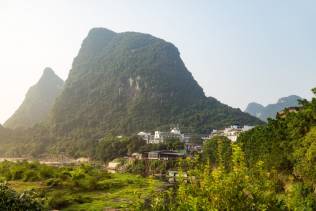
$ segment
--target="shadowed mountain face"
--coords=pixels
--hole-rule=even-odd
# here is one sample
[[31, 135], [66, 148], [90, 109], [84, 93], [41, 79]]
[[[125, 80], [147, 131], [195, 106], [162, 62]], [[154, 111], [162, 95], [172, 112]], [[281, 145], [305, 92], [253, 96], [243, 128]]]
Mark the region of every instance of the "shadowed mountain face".
[[4, 126], [8, 128], [14, 129], [19, 128], [29, 128], [42, 121], [46, 120], [49, 112], [52, 108], [56, 98], [61, 92], [64, 84], [63, 80], [58, 77], [51, 68], [46, 68], [43, 73], [38, 83], [31, 87], [28, 91], [23, 102], [16, 112], [5, 122]]
[[74, 60], [73, 65], [63, 91], [52, 111], [50, 122], [56, 132], [62, 135], [74, 133], [84, 133], [103, 134], [109, 132], [120, 134], [128, 134], [143, 130], [152, 130], [160, 128], [169, 128], [171, 124], [178, 124], [189, 132], [204, 132], [213, 128], [221, 127], [231, 124], [260, 124], [261, 121], [242, 112], [238, 109], [234, 109], [222, 104], [213, 98], [207, 98], [201, 88], [186, 68], [180, 57], [179, 51], [174, 45], [156, 37], [146, 34], [132, 32], [118, 33], [102, 28], [96, 28], [91, 30], [82, 45], [78, 55]]
[[283, 110], [286, 108], [290, 107], [294, 107], [298, 106], [298, 100], [301, 100], [302, 98], [298, 96], [294, 95], [291, 95], [291, 96], [280, 98], [277, 103], [273, 104], [270, 104], [265, 107], [257, 103], [249, 103], [245, 111], [253, 116], [257, 117], [264, 121], [267, 121], [268, 118], [275, 118], [277, 113], [278, 112]]

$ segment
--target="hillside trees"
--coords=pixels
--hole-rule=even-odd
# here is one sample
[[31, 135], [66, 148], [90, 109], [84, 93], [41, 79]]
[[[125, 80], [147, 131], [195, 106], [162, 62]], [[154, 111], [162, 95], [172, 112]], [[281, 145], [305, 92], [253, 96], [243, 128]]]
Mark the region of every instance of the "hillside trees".
[[233, 145], [232, 163], [232, 169], [227, 172], [221, 164], [214, 168], [207, 163], [201, 164], [195, 159], [186, 160], [191, 167], [187, 172], [189, 178], [181, 177], [177, 188], [166, 193], [162, 193], [157, 197], [153, 199], [152, 204], [153, 210], [268, 210], [272, 208], [279, 208], [283, 205], [279, 203], [274, 192], [276, 192], [274, 183], [271, 179], [272, 175], [263, 170], [263, 162], [258, 162], [253, 169], [248, 168], [245, 162], [243, 153], [238, 145]]
[[215, 137], [211, 139], [204, 142], [203, 147], [203, 157], [204, 161], [208, 161], [214, 166], [223, 166], [226, 170], [230, 169], [231, 164], [230, 160], [231, 160], [232, 151], [231, 142], [228, 138], [224, 137]]

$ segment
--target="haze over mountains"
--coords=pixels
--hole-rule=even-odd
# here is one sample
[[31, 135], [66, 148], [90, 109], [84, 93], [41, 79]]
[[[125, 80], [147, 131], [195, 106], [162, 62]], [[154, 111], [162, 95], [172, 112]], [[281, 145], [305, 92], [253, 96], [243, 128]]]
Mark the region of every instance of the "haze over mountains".
[[13, 129], [20, 128], [30, 128], [36, 124], [46, 120], [49, 112], [52, 108], [56, 98], [61, 92], [63, 87], [64, 81], [55, 74], [51, 68], [44, 68], [43, 74], [38, 82], [33, 86], [29, 89], [22, 104], [17, 110], [4, 124], [5, 127]]
[[251, 103], [250, 102], [245, 110], [245, 112], [246, 112], [262, 120], [263, 121], [267, 121], [268, 118], [275, 118], [277, 112], [281, 111], [286, 108], [290, 107], [294, 107], [298, 106], [298, 100], [301, 100], [302, 98], [296, 95], [289, 95], [291, 96], [281, 98], [274, 104], [270, 104], [264, 107], [264, 106], [255, 102]]
[[221, 103], [213, 97], [206, 97], [203, 90], [195, 80], [182, 61], [178, 49], [172, 44], [163, 40], [147, 34], [132, 32], [118, 33], [102, 28], [95, 28], [90, 31], [73, 63], [68, 79], [64, 83], [50, 68], [46, 68], [39, 82], [29, 90], [23, 103], [14, 115], [5, 123], [5, 127], [13, 129], [24, 128], [24, 130], [13, 130], [5, 129], [3, 134], [0, 138], [1, 145], [6, 147], [0, 149], [1, 154], [20, 156], [36, 156], [50, 152], [58, 153], [62, 151], [72, 156], [92, 156], [98, 140], [108, 134], [121, 135], [132, 135], [141, 131], [168, 130], [176, 124], [186, 133], [208, 133], [213, 129], [220, 128], [234, 124], [245, 125], [253, 125], [264, 124], [261, 120], [237, 109], [228, 106]]

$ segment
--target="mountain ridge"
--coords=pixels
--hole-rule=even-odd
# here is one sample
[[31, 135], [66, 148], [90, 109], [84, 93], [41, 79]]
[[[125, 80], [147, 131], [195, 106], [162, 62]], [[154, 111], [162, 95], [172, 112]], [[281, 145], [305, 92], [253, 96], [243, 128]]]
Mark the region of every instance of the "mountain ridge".
[[298, 100], [299, 100], [303, 99], [299, 96], [295, 95], [289, 95], [291, 96], [283, 97], [277, 100], [277, 102], [273, 104], [269, 104], [265, 106], [255, 102], [249, 103], [245, 111], [253, 116], [260, 118], [263, 121], [267, 121], [268, 118], [275, 118], [276, 114], [280, 111], [288, 107], [294, 107], [298, 106]]
[[[185, 66], [181, 59], [179, 50], [171, 43], [147, 34], [132, 32], [117, 33], [103, 28], [91, 29], [83, 42], [77, 56], [74, 61], [64, 89], [53, 108], [51, 123], [57, 133], [67, 134], [88, 128], [98, 133], [111, 132], [119, 134], [130, 134], [140, 130], [151, 130], [168, 127], [172, 123], [181, 125], [188, 128], [194, 128], [205, 127], [199, 132], [226, 124], [235, 123], [249, 123], [260, 124], [260, 121], [236, 109], [223, 105], [218, 101], [208, 99], [199, 85]], [[216, 114], [215, 110], [223, 112], [222, 116]], [[223, 119], [223, 123], [217, 122]], [[71, 109], [75, 105], [76, 109]]]
[[46, 120], [49, 113], [54, 103], [56, 98], [60, 93], [62, 89], [64, 81], [59, 77], [55, 73], [51, 68], [47, 67], [43, 70], [42, 75], [36, 84], [30, 87], [26, 94], [24, 99], [22, 103], [19, 107], [9, 119], [5, 122], [3, 126], [7, 128], [13, 129], [22, 128], [31, 128], [36, 124]]

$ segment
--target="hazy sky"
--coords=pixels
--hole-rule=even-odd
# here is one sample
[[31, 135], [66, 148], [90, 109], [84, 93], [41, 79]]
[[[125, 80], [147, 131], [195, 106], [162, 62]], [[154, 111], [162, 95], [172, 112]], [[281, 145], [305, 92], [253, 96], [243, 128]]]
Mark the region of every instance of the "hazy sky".
[[117, 32], [130, 31], [135, 31], [148, 33], [174, 43], [180, 50], [182, 59], [195, 78], [203, 88], [207, 95], [215, 97], [224, 103], [244, 109], [249, 102], [254, 101], [264, 104], [275, 102], [279, 97], [296, 94], [306, 98], [311, 98], [310, 89], [316, 85], [316, 0], [310, 0], [170, 0], [35, 0], [0, 0], [0, 123], [4, 122], [17, 108], [21, 103], [28, 88], [38, 80], [45, 66], [51, 66], [57, 74], [66, 79], [73, 60], [77, 53], [83, 40], [92, 27], [105, 27]]

